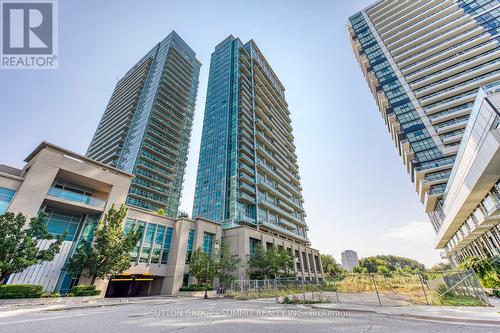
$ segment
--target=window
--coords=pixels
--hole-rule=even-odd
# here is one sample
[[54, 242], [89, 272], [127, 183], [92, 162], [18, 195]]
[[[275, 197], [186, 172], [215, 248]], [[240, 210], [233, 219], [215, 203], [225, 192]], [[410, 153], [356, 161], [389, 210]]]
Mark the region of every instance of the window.
[[157, 224], [148, 224], [146, 228], [145, 235], [143, 240], [143, 244], [140, 257], [140, 262], [142, 263], [146, 263], [149, 261], [149, 257], [153, 243], [153, 240]]
[[189, 231], [187, 249], [186, 255], [186, 259], [185, 263], [187, 264], [190, 262], [193, 250], [194, 234], [195, 230], [194, 229], [190, 229]]
[[249, 250], [250, 256], [253, 256], [255, 254], [258, 247], [259, 245], [260, 247], [260, 240], [253, 238], [249, 238]]
[[16, 192], [15, 190], [8, 189], [4, 188], [0, 188], [0, 215], [5, 213], [7, 211], [8, 207], [14, 196]]
[[173, 229], [172, 227], [167, 227], [165, 239], [163, 248], [161, 260], [161, 264], [167, 264], [168, 262], [168, 258], [171, 244]]
[[159, 263], [159, 262], [161, 251], [162, 246], [164, 239], [166, 227], [162, 225], [158, 225], [155, 238], [153, 250], [151, 258], [151, 263]]
[[[133, 219], [127, 219], [125, 222], [125, 226], [123, 232], [128, 235], [129, 232], [131, 231], [135, 223], [135, 228], [136, 232], [141, 226], [142, 228], [143, 236], [146, 224], [146, 222], [141, 221], [137, 221]], [[140, 239], [130, 253], [130, 257], [132, 261], [136, 261], [139, 254], [139, 249], [141, 248], [142, 240], [143, 239]]]
[[183, 282], [182, 286], [185, 287], [189, 286], [189, 275], [190, 277], [189, 273], [185, 273], [183, 276]]
[[309, 272], [309, 270], [306, 254], [305, 252], [302, 252], [302, 259], [304, 266], [304, 270], [305, 272]]
[[55, 236], [61, 236], [65, 234], [65, 240], [69, 241], [73, 241], [75, 237], [80, 223], [82, 219], [82, 215], [69, 213], [49, 208], [44, 211], [47, 215], [46, 222], [48, 232]]
[[203, 251], [209, 255], [213, 254], [212, 253], [212, 248], [214, 235], [210, 233], [205, 232], [204, 234], [203, 243]]

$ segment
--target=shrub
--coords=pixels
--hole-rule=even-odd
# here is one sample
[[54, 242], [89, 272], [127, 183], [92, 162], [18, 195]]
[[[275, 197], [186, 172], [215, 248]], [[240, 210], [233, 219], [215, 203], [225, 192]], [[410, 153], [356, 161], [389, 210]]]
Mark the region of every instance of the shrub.
[[499, 298], [500, 298], [500, 289], [493, 289], [492, 291], [493, 295]]
[[202, 284], [200, 285], [195, 285], [182, 287], [178, 290], [181, 291], [204, 291], [205, 289], [210, 290], [214, 289], [210, 286], [205, 285], [207, 284]]
[[20, 293], [2, 293], [4, 294], [0, 294], [0, 298], [5, 299], [11, 299], [26, 298], [24, 294]]
[[0, 298], [6, 299], [7, 298], [40, 298], [43, 293], [43, 286], [39, 285], [23, 284], [13, 284], [9, 285], [0, 285]]
[[79, 285], [71, 288], [70, 293], [74, 296], [96, 296], [100, 294], [101, 292], [100, 290], [96, 290], [96, 287], [93, 285]]

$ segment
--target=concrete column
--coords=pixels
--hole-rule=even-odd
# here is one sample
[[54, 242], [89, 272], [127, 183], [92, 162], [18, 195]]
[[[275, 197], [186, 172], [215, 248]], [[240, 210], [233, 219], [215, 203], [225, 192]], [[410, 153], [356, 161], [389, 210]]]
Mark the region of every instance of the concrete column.
[[311, 266], [311, 264], [309, 260], [309, 254], [307, 252], [307, 248], [305, 248], [304, 251], [306, 259], [308, 265], [309, 273], [309, 274], [307, 275], [312, 276], [313, 270]]
[[186, 220], [177, 220], [175, 224], [173, 234], [167, 266], [167, 273], [161, 287], [161, 295], [177, 295], [179, 290], [182, 286], [183, 277], [185, 268], [185, 260], [187, 249], [187, 245], [190, 226], [190, 222]]
[[9, 211], [15, 213], [22, 213], [26, 215], [30, 218], [36, 216], [59, 170], [59, 168], [52, 165], [41, 162], [39, 163], [33, 163], [28, 173], [26, 174], [25, 179], [11, 203], [9, 207]]

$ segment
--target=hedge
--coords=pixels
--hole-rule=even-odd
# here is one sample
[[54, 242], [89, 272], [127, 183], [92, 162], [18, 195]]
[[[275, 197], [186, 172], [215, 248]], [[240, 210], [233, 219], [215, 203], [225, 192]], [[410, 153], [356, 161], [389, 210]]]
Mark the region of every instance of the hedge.
[[71, 288], [70, 293], [71, 294], [75, 296], [93, 296], [100, 295], [101, 291], [95, 289], [97, 288], [93, 285], [78, 285]]
[[[180, 291], [203, 291], [207, 288], [206, 287], [205, 285], [194, 285], [190, 286], [181, 287], [179, 290]], [[207, 290], [212, 290], [214, 289], [210, 286], [208, 286]]]
[[43, 286], [39, 285], [23, 284], [12, 284], [8, 285], [0, 285], [0, 299], [17, 298], [40, 298], [43, 293]]

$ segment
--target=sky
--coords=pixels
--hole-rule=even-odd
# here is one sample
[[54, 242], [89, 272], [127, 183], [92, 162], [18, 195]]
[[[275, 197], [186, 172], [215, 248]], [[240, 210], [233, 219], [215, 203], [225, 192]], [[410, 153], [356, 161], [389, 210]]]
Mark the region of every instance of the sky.
[[429, 266], [441, 261], [438, 252], [433, 247], [434, 232], [399, 156], [351, 49], [346, 27], [348, 17], [371, 4], [374, 0], [327, 1], [259, 0], [108, 1], [59, 0], [59, 68], [55, 70], [0, 70], [0, 163], [21, 168], [25, 158], [43, 139], [79, 153], [85, 153], [118, 79], [158, 42], [175, 29], [196, 53], [202, 64], [197, 102], [181, 204], [181, 209], [190, 213], [192, 209], [210, 60], [215, 45], [231, 34], [245, 42], [253, 38], [285, 87], [294, 130], [310, 238], [312, 247], [340, 259], [340, 253], [346, 249], [356, 250], [360, 257], [382, 254], [393, 254], [413, 258]]

